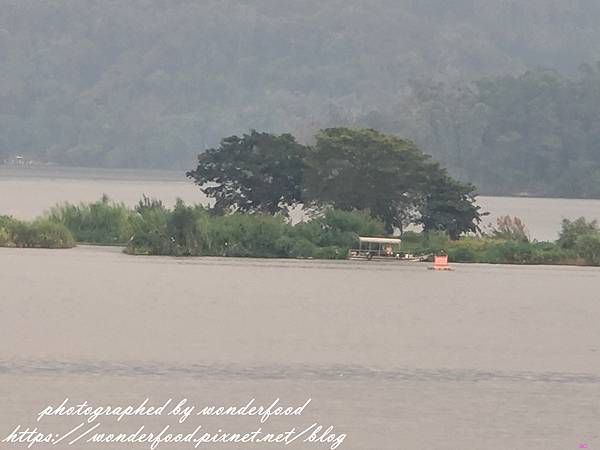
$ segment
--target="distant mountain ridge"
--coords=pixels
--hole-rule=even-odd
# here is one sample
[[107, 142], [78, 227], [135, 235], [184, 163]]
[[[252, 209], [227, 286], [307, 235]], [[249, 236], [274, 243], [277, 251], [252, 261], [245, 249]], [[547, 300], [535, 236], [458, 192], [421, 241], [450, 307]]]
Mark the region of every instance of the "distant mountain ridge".
[[221, 137], [253, 129], [277, 132], [291, 132], [306, 140], [316, 128], [333, 125], [372, 123], [414, 139], [429, 152], [447, 162], [462, 177], [478, 181], [471, 167], [456, 160], [450, 147], [442, 148], [439, 137], [423, 131], [423, 122], [414, 118], [428, 108], [414, 83], [456, 87], [481, 78], [512, 74], [518, 75], [541, 66], [574, 76], [580, 63], [600, 60], [600, 2], [589, 0], [566, 2], [559, 0], [452, 0], [299, 0], [291, 2], [276, 0], [133, 0], [125, 2], [110, 0], [18, 0], [0, 0], [0, 161], [16, 155], [63, 164], [114, 167], [189, 168], [197, 152], [217, 144]]

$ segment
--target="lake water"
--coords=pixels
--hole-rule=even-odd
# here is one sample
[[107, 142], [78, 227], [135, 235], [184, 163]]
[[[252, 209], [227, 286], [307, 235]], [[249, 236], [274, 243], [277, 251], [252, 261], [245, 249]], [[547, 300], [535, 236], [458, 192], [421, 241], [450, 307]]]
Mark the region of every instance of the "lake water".
[[[600, 272], [598, 268], [473, 265], [454, 265], [451, 272], [430, 271], [426, 264], [332, 261], [146, 257], [127, 256], [117, 248], [83, 246], [69, 250], [0, 249], [0, 442], [19, 424], [62, 434], [82, 421], [76, 417], [52, 417], [36, 423], [36, 414], [48, 404], [57, 406], [65, 399], [97, 405], [138, 404], [148, 396], [154, 404], [185, 398], [197, 405], [242, 405], [252, 398], [264, 405], [279, 397], [284, 404], [297, 405], [313, 399], [300, 418], [275, 417], [263, 426], [274, 433], [318, 422], [348, 436], [339, 448], [352, 450], [457, 449], [553, 449], [600, 448]], [[104, 191], [116, 199], [132, 203], [143, 193], [173, 200], [178, 195], [189, 201], [199, 198], [194, 186], [167, 175], [147, 177], [134, 173], [130, 182], [108, 176], [9, 176], [0, 174], [0, 211], [32, 218], [54, 201], [94, 200]], [[559, 200], [484, 198], [490, 208], [524, 217], [538, 237], [558, 227], [549, 223], [566, 214], [597, 216], [598, 202]], [[261, 424], [254, 418], [192, 417], [182, 424], [164, 419], [129, 418], [119, 423], [103, 419], [102, 426], [112, 432], [134, 432], [142, 424], [156, 432], [171, 423], [175, 431], [189, 432], [200, 424], [208, 431], [251, 431]], [[57, 445], [38, 445], [33, 448], [131, 448], [123, 445], [78, 444], [70, 447], [65, 440]], [[215, 444], [198, 448], [284, 448], [275, 444], [249, 445]], [[329, 446], [297, 442], [287, 448], [325, 449]], [[163, 449], [193, 447], [162, 445]], [[1, 443], [0, 448], [20, 448]]]
[[[361, 450], [368, 449], [570, 449], [582, 442], [593, 448], [600, 446], [600, 273], [596, 268], [456, 265], [453, 272], [432, 272], [423, 264], [403, 264], [204, 258], [130, 257], [113, 248], [81, 247], [67, 251], [0, 249], [1, 298], [0, 339], [0, 432], [5, 436], [18, 424], [35, 425], [58, 432], [80, 422], [61, 417], [38, 424], [33, 419], [46, 403], [57, 405], [65, 398], [97, 404], [136, 403], [148, 396], [158, 402], [170, 398], [186, 398], [198, 403], [232, 404], [253, 398], [266, 402], [277, 397], [293, 405], [312, 397], [307, 413], [296, 421], [274, 421], [270, 426], [306, 425], [316, 421], [332, 425], [349, 436], [340, 448]], [[251, 420], [192, 420], [181, 426], [183, 430], [200, 423], [207, 428], [252, 427]], [[138, 424], [135, 420], [118, 425], [121, 433]], [[306, 443], [289, 448], [320, 448]]]
[[[73, 203], [96, 201], [105, 193], [112, 199], [134, 206], [143, 195], [162, 199], [166, 205], [172, 205], [178, 197], [189, 203], [207, 203], [207, 199], [194, 184], [187, 180], [181, 172], [169, 172], [126, 170], [47, 168], [4, 168], [0, 167], [0, 214], [8, 214], [20, 218], [31, 219], [41, 214], [57, 203], [69, 202]], [[562, 218], [575, 219], [582, 216], [591, 219], [600, 220], [600, 200], [559, 199], [508, 197], [487, 197], [483, 196], [478, 198], [482, 210], [490, 213], [481, 225], [494, 224], [497, 217], [505, 215], [517, 216], [522, 219], [527, 226], [532, 237], [539, 240], [553, 240], [557, 238]]]

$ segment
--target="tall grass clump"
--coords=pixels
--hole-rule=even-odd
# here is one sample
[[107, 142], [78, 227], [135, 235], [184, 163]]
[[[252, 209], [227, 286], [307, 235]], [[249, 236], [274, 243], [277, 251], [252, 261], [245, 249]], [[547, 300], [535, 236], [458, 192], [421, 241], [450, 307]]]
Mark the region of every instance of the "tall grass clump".
[[508, 241], [529, 242], [531, 240], [529, 232], [523, 221], [518, 217], [512, 217], [507, 215], [497, 218], [496, 222], [496, 226], [491, 228], [486, 234], [497, 239]]
[[260, 214], [235, 213], [224, 215], [215, 215], [201, 205], [189, 206], [179, 199], [173, 209], [167, 209], [161, 202], [144, 199], [136, 209], [136, 213], [131, 222], [133, 234], [127, 248], [129, 253], [182, 256], [202, 256], [279, 257], [287, 257], [286, 238], [290, 233], [291, 225], [285, 222], [283, 217]]
[[113, 202], [104, 194], [100, 200], [92, 203], [82, 203], [75, 205], [67, 203], [53, 207], [47, 216], [48, 220], [66, 226], [78, 242], [101, 244], [125, 244], [131, 236], [130, 210], [124, 204]]
[[204, 224], [207, 220], [208, 214], [202, 205], [192, 206], [187, 206], [182, 200], [178, 199], [173, 210], [166, 208], [161, 201], [144, 197], [136, 207], [130, 221], [132, 235], [128, 243], [127, 251], [131, 253], [142, 254], [186, 256], [203, 255], [207, 248]]

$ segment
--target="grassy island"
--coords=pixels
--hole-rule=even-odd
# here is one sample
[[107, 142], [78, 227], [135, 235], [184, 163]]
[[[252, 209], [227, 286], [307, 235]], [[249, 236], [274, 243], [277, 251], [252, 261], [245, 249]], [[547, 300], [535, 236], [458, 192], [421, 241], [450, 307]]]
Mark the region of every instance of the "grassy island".
[[[134, 209], [104, 197], [97, 202], [77, 205], [67, 204], [55, 206], [46, 216], [30, 223], [4, 217], [0, 221], [0, 246], [65, 248], [73, 246], [75, 242], [103, 245], [121, 245], [130, 255], [206, 256], [231, 256], [238, 257], [344, 259], [350, 248], [356, 247], [358, 235], [384, 236], [385, 225], [365, 212], [324, 209], [308, 220], [293, 225], [282, 215], [237, 212], [221, 215], [202, 205], [187, 205], [180, 200], [170, 209], [160, 201], [144, 197]], [[423, 254], [446, 252], [451, 262], [512, 264], [583, 265], [600, 266], [600, 229], [596, 222], [580, 218], [573, 221], [564, 219], [558, 240], [552, 242], [531, 240], [524, 225], [516, 218], [505, 217], [498, 220], [497, 226], [478, 234], [471, 234], [452, 240], [447, 232], [439, 231], [421, 232], [407, 231], [402, 234], [402, 250], [408, 253]]]
[[310, 220], [293, 225], [283, 215], [277, 214], [235, 212], [228, 214], [216, 214], [207, 207], [200, 205], [190, 206], [179, 200], [172, 209], [165, 207], [161, 201], [144, 197], [135, 208], [130, 209], [121, 204], [111, 202], [105, 197], [96, 203], [75, 205], [67, 204], [54, 207], [46, 219], [68, 228], [79, 242], [124, 245], [127, 253], [145, 255], [261, 257], [270, 258], [344, 258], [358, 235], [380, 235], [384, 233], [384, 224], [363, 212], [357, 211], [350, 212], [333, 209], [326, 209]]
[[[423, 255], [446, 251], [451, 262], [600, 265], [600, 229], [595, 221], [589, 222], [583, 218], [563, 221], [559, 239], [553, 243], [531, 240], [525, 226], [519, 219], [505, 216], [495, 226], [483, 231], [479, 226], [485, 214], [477, 203], [475, 186], [452, 178], [447, 171], [410, 141], [372, 129], [354, 128], [329, 128], [318, 131], [312, 145], [301, 144], [290, 134], [278, 135], [251, 130], [247, 135], [225, 137], [219, 146], [199, 153], [197, 166], [186, 174], [210, 200], [212, 206], [186, 205], [181, 199], [170, 209], [160, 201], [144, 197], [134, 209], [111, 201], [105, 196], [96, 202], [76, 205], [67, 204], [55, 206], [44, 217], [29, 223], [5, 217], [0, 222], [0, 246], [63, 248], [73, 246], [74, 242], [124, 246], [126, 253], [148, 255], [342, 259], [356, 244], [359, 236], [402, 235], [404, 252]], [[289, 217], [290, 208], [301, 206], [308, 212], [304, 221], [292, 225]], [[406, 229], [420, 229], [419, 234]]]

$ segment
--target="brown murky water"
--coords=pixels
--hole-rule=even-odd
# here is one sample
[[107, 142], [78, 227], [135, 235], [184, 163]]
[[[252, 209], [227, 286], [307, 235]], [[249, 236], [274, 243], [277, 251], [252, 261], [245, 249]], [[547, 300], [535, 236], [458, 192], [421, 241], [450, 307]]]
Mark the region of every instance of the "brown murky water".
[[[58, 404], [65, 398], [99, 404], [135, 403], [149, 396], [156, 404], [169, 398], [186, 398], [198, 404], [230, 404], [254, 398], [265, 403], [277, 397], [292, 405], [313, 398], [305, 414], [300, 419], [278, 418], [266, 427], [306, 425], [317, 421], [349, 435], [339, 448], [370, 450], [427, 449], [576, 449], [581, 444], [600, 449], [600, 269], [593, 268], [457, 265], [454, 272], [441, 273], [428, 270], [426, 265], [204, 258], [186, 259], [126, 256], [113, 248], [82, 247], [63, 251], [0, 249], [0, 439], [22, 424], [60, 432], [79, 422], [73, 418], [52, 418], [37, 424], [34, 417], [45, 404]], [[202, 423], [207, 429], [255, 427], [255, 420], [212, 418], [199, 421], [194, 418], [180, 426], [183, 431]], [[204, 448], [284, 448], [273, 444], [246, 446], [218, 444]], [[130, 448], [124, 446], [58, 445], [53, 448]], [[301, 442], [288, 448], [330, 448]], [[118, 426], [129, 430], [140, 421], [134, 419]], [[163, 444], [162, 448], [191, 448]]]

